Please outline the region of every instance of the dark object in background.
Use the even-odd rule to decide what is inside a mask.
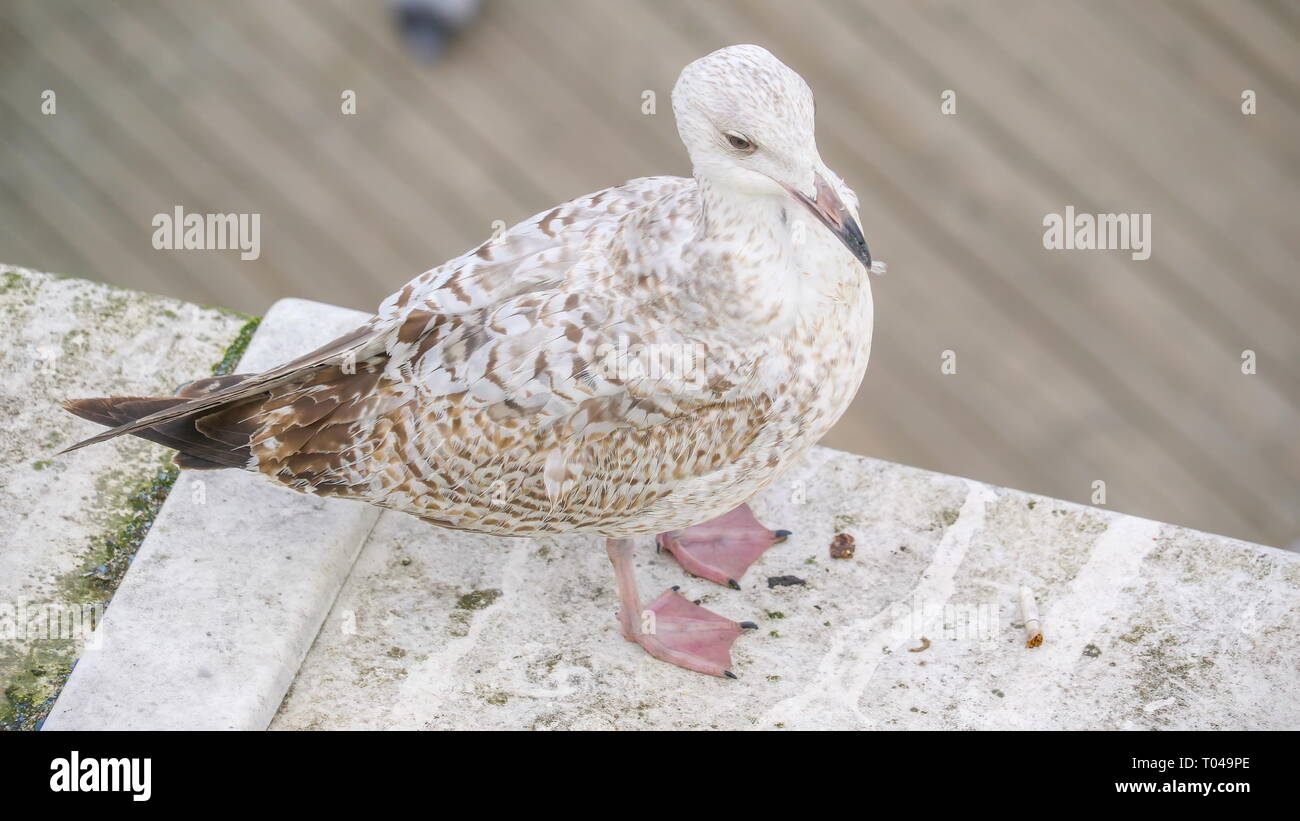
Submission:
[[[481,0],[393,0],[393,10],[399,32],[407,47],[418,57],[427,62],[433,62],[441,55],[452,38],[471,23],[480,10]]]

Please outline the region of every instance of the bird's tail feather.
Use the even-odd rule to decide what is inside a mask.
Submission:
[[[178,450],[176,460],[179,466],[198,469],[212,469],[247,466],[250,455],[248,444],[252,431],[228,424],[231,411],[250,403],[244,401],[225,406],[198,409],[191,415],[174,416],[151,426],[120,431]],[[68,400],[62,403],[65,409],[80,417],[114,429],[128,428],[149,417],[165,417],[200,399],[232,387],[247,379],[248,375],[231,375],[196,380],[183,386],[176,397],[105,397]]]
[[[234,408],[224,408],[202,415],[182,416],[151,426],[128,431],[133,435],[178,450],[176,460],[179,466],[198,469],[245,468],[250,460],[249,440],[252,430],[240,430],[232,436],[229,425],[212,425],[213,418],[227,417]],[[172,397],[106,397],[68,400],[62,404],[65,409],[85,419],[113,428],[130,425],[146,417],[170,410],[193,400],[192,396]]]
[[[251,440],[259,425],[259,413],[268,396],[284,386],[301,381],[323,366],[352,358],[368,345],[383,343],[374,333],[374,320],[295,360],[260,374],[240,374],[198,379],[182,387],[176,397],[111,397],[68,400],[62,406],[77,415],[111,428],[62,450],[63,454],[128,433],[178,450],[177,464],[192,468],[248,467],[251,461]]]

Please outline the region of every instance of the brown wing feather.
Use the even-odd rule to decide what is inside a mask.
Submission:
[[[373,427],[382,416],[408,399],[390,390],[391,383],[383,377],[383,358],[360,363],[350,372],[337,367],[321,368],[305,380],[274,393],[263,405],[258,420],[259,426],[250,443],[259,470],[290,486],[317,492],[342,493],[357,477],[352,467],[368,457],[373,448]]]

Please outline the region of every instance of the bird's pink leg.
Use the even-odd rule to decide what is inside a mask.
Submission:
[[[767,548],[786,539],[791,533],[785,530],[770,531],[757,521],[748,505],[742,505],[727,514],[685,529],[663,533],[656,538],[658,546],[671,552],[686,571],[697,576],[739,589],[737,581],[752,563],[758,559]]]
[[[666,591],[647,607],[642,608],[636,586],[632,557],[633,543],[626,539],[607,539],[607,551],[614,568],[620,601],[619,617],[625,638],[637,643],[654,657],[693,671],[721,677],[737,678],[731,671],[730,646],[743,630],[757,628],[752,622],[739,623],[729,620],[691,602],[672,589]]]

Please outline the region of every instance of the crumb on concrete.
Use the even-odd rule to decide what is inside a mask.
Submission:
[[[768,588],[774,588],[780,586],[790,586],[805,585],[807,581],[792,575],[784,575],[780,576],[774,576],[767,579]]]
[[[830,554],[833,559],[849,559],[854,557],[855,553],[855,541],[852,535],[842,532],[835,535],[830,546]]]

